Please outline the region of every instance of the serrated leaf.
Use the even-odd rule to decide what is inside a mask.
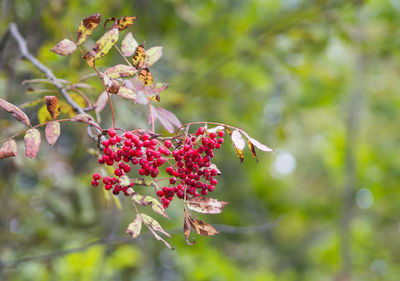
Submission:
[[[14,118],[20,122],[25,124],[25,125],[30,127],[31,126],[30,121],[27,115],[20,109],[16,106],[10,103],[3,99],[0,99],[0,107],[7,111],[7,112],[11,113]]]
[[[119,32],[117,28],[113,28],[105,33],[99,40],[97,40],[93,50],[95,53],[94,60],[100,59],[102,57],[107,54],[112,47],[118,40]]]
[[[54,121],[59,116],[60,112],[60,105],[56,96],[45,96],[45,100],[47,109]]]
[[[234,145],[237,149],[242,150],[245,148],[245,141],[244,139],[238,130],[234,130],[231,135],[231,138]]]
[[[228,202],[219,201],[219,200],[213,198],[205,197],[194,197],[186,201],[188,208],[194,211],[205,214],[217,214],[221,213],[224,207]]]
[[[123,78],[132,76],[136,74],[137,72],[136,68],[134,68],[134,67],[121,64],[119,64],[107,69],[104,73],[106,75],[110,78],[116,79],[119,78]]]
[[[70,120],[76,122],[81,122],[86,123],[93,120],[92,116],[91,116],[87,114],[78,114],[76,115]]]
[[[185,208],[184,215],[184,225],[183,227],[185,240],[188,245],[194,245],[196,241],[193,238],[193,242],[189,242],[189,237],[191,230],[191,228],[188,216],[187,210]]]
[[[108,101],[108,97],[106,92],[102,92],[104,93],[100,94],[96,101],[94,105],[95,109],[95,111],[97,114],[101,112],[104,108]]]
[[[157,221],[153,218],[145,214],[141,213],[142,218],[144,223],[149,227],[155,230],[156,231],[160,232],[167,236],[167,237],[171,237],[171,235],[164,230],[161,226],[158,221]]]
[[[131,32],[129,32],[124,38],[122,41],[121,45],[121,49],[122,53],[126,56],[132,56],[138,46],[138,43],[133,36]]]
[[[60,123],[57,121],[54,121],[47,123],[45,127],[45,137],[47,141],[50,145],[54,145],[60,135]]]
[[[127,28],[133,24],[136,18],[136,16],[132,17],[128,16],[124,16],[124,17],[119,18],[117,22],[118,30],[121,31]]]
[[[254,145],[248,140],[250,139],[247,139],[248,146],[253,156],[256,158],[256,159],[258,163],[258,159],[256,154]]]
[[[136,95],[135,91],[129,88],[124,86],[120,86],[117,95],[127,99],[134,100],[136,99]]]
[[[74,42],[67,39],[63,39],[63,40],[57,43],[54,47],[50,49],[50,51],[62,56],[66,56],[72,54],[76,49],[76,45]]]
[[[206,236],[210,236],[215,235],[219,233],[214,227],[209,224],[197,219],[190,216],[190,215],[188,216],[189,222],[190,224],[195,231],[200,235]]]
[[[147,50],[146,51],[146,63],[147,67],[150,67],[162,57],[162,51],[163,47],[159,46],[154,46],[156,47],[152,47]]]
[[[151,205],[153,211],[167,218],[169,218],[165,211],[165,209],[160,202],[156,199],[150,196],[146,195],[145,195],[136,194],[132,196],[132,200],[133,200],[137,203],[143,206],[146,206]]]
[[[27,131],[24,138],[25,146],[25,153],[26,157],[32,158],[36,157],[39,151],[41,140],[40,132],[36,129],[32,128]]]
[[[128,234],[132,237],[130,238],[137,238],[140,234],[142,226],[142,219],[140,215],[138,214],[134,220],[128,226],[126,232]]]
[[[100,22],[101,20],[101,16],[98,12],[85,18],[80,24],[78,28],[77,35],[77,43],[75,44],[79,45],[85,42],[87,38],[91,35]]]
[[[3,144],[0,149],[0,159],[17,156],[17,145],[16,143],[12,138],[4,143]]]
[[[171,245],[164,239],[157,234],[151,227],[147,226],[149,230],[156,239],[163,242],[168,248],[172,250],[173,249]]]

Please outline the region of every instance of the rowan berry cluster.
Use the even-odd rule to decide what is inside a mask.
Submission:
[[[97,173],[93,173],[92,186],[98,186],[101,180],[106,190],[112,190],[114,195],[118,195],[121,191],[128,196],[127,189],[133,187],[135,183],[123,184],[121,177],[131,172],[134,166],[138,166],[136,170],[140,176],[149,176],[156,179],[159,174],[159,168],[168,161],[169,166],[165,170],[171,177],[163,180],[168,180],[169,184],[160,188],[157,193],[164,207],[168,207],[175,194],[180,199],[185,198],[185,190],[187,199],[188,198],[204,195],[214,190],[217,181],[214,177],[219,173],[217,169],[212,167],[211,160],[214,156],[214,150],[220,148],[223,141],[224,131],[213,132],[209,133],[205,128],[200,127],[195,134],[191,134],[163,141],[163,142],[151,137],[150,135],[139,131],[127,131],[118,136],[114,129],[109,129],[107,133],[109,138],[102,142],[103,148],[102,155],[98,160],[99,164],[107,165],[114,168],[114,175],[102,177]],[[159,186],[160,180],[156,186]]]

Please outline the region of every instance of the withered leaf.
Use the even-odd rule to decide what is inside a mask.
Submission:
[[[256,159],[258,163],[258,159],[256,154],[254,145],[247,139],[247,142],[250,150],[253,156],[256,158]]]
[[[236,147],[240,150],[243,150],[245,147],[245,141],[242,136],[238,130],[234,130],[231,135],[232,142],[233,142]]]
[[[17,156],[17,145],[16,143],[12,138],[4,143],[3,144],[0,149],[0,159]]]
[[[142,42],[142,44],[137,47],[134,55],[132,58],[132,62],[134,67],[137,69],[139,69],[143,67],[146,61],[146,53]]]
[[[31,126],[30,121],[26,114],[20,109],[16,106],[4,100],[5,99],[0,99],[0,107],[7,111],[7,112],[11,113],[14,118],[19,121],[23,123],[27,126]]]
[[[205,197],[194,197],[186,201],[188,208],[194,211],[205,214],[217,214],[221,213],[224,207],[228,202],[219,201],[219,200],[213,198]]]
[[[165,209],[160,202],[156,199],[150,196],[146,195],[145,195],[136,194],[131,197],[133,201],[143,206],[146,206],[151,205],[153,211],[167,218],[168,218],[168,216],[165,211]]]
[[[32,158],[36,157],[39,151],[41,140],[40,132],[36,129],[32,128],[27,131],[24,138],[25,146],[25,153],[26,157]]]
[[[172,246],[164,239],[157,234],[151,227],[147,226],[149,230],[156,239],[163,242],[166,246],[167,247],[172,250],[173,250]]]
[[[249,134],[245,133],[244,133],[245,135],[252,144],[256,147],[262,151],[266,152],[270,152],[275,150],[261,143],[255,139],[247,135]]]
[[[114,79],[121,78],[129,77],[135,75],[137,72],[136,68],[129,66],[121,64],[119,64],[107,69],[104,73],[106,75],[110,78]]]
[[[48,123],[47,123],[45,127],[45,137],[47,141],[50,145],[54,145],[60,135],[60,123],[57,121],[52,121]]]
[[[95,45],[92,51],[96,52],[95,53],[94,60],[100,59],[102,57],[107,54],[112,47],[118,40],[119,32],[117,28],[113,28],[105,33],[99,40],[97,40]]]
[[[55,96],[45,96],[46,106],[48,111],[53,119],[54,121],[59,116],[60,112],[60,105],[57,97]]]
[[[147,215],[142,213],[141,215],[144,223],[145,224],[149,227],[155,230],[156,231],[160,232],[167,236],[167,237],[171,237],[171,235],[164,230],[161,226],[158,221],[157,221],[153,218]]]
[[[139,79],[145,84],[143,85],[150,86],[153,82],[153,77],[148,68],[147,67],[142,69],[139,72]]]
[[[80,122],[87,123],[93,120],[92,116],[91,116],[87,114],[78,114],[76,115],[70,120],[76,122]]]
[[[119,90],[117,94],[117,95],[127,99],[134,100],[136,99],[136,95],[135,91],[130,88],[124,86],[120,86]]]
[[[243,162],[244,158],[244,154],[243,150],[238,149],[235,145],[233,145],[236,153],[239,158],[241,163]]]
[[[66,56],[72,54],[76,49],[76,45],[74,42],[67,39],[63,39],[63,40],[57,43],[54,47],[50,49],[50,51],[62,56]]]
[[[189,241],[189,237],[191,230],[190,222],[189,221],[188,214],[185,208],[184,215],[184,225],[183,227],[185,240],[188,245],[194,245],[196,241],[193,238],[193,242],[191,242]]]
[[[200,235],[206,236],[210,236],[215,235],[219,233],[213,226],[202,221],[192,217],[190,215],[188,216],[189,222],[190,224],[195,231]]]
[[[119,182],[122,187],[129,186],[130,184],[130,180],[128,176],[126,175],[124,175],[119,178]]]
[[[232,134],[232,132],[228,127],[224,126],[225,129],[227,133],[231,136]]]
[[[216,133],[217,131],[224,130],[224,126],[218,126],[208,129],[207,130],[208,133]]]
[[[122,41],[121,45],[121,49],[122,53],[126,56],[132,56],[138,46],[138,43],[133,36],[131,32],[129,32],[124,38]]]
[[[162,51],[163,47],[159,46],[154,46],[156,47],[152,47],[147,50],[146,51],[146,66],[149,67],[153,65],[156,62],[162,57]]]
[[[95,67],[95,60],[96,52],[92,50],[91,50],[87,52],[83,57],[86,61],[90,67]]]
[[[108,101],[108,97],[106,92],[102,92],[104,93],[101,93],[97,99],[97,100],[94,105],[95,107],[95,111],[97,114],[101,112],[104,108]]]
[[[132,237],[130,238],[135,238],[139,236],[141,231],[142,223],[142,219],[140,215],[138,214],[134,220],[128,226],[126,232],[128,234]]]
[[[121,31],[127,28],[135,22],[136,16],[134,17],[133,17],[126,16],[119,18],[117,23],[118,27],[118,30]]]
[[[107,75],[103,74],[105,75],[102,75],[103,82],[106,89],[108,93],[115,94],[117,94],[119,90],[120,86],[119,82],[117,80],[113,79],[112,79]]]
[[[78,28],[77,35],[77,43],[75,44],[79,45],[85,42],[87,38],[91,35],[100,22],[101,20],[101,16],[98,12],[85,18],[80,24]]]

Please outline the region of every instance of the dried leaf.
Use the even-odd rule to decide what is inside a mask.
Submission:
[[[54,121],[47,123],[45,127],[45,137],[47,141],[50,145],[54,145],[60,135],[60,123],[57,121]]]
[[[53,119],[54,121],[59,116],[60,112],[60,105],[56,96],[45,96],[46,106],[48,111]]]
[[[146,206],[151,205],[153,211],[167,218],[168,218],[168,216],[165,211],[165,209],[160,202],[156,199],[150,196],[146,195],[145,195],[136,194],[131,197],[133,201],[143,206]]]
[[[36,157],[39,151],[41,140],[40,132],[36,129],[31,128],[27,131],[24,138],[25,146],[25,153],[26,157],[32,158]]]
[[[228,202],[218,201],[217,199],[206,197],[194,197],[189,200],[186,201],[188,208],[194,211],[205,214],[218,214],[222,212],[222,210],[227,203]]]
[[[79,45],[85,42],[87,38],[91,35],[100,22],[101,20],[101,16],[98,12],[85,18],[80,24],[78,28],[77,35],[77,43],[75,44]]]
[[[181,126],[181,123],[174,113],[171,112],[163,108],[155,108],[154,106],[155,111],[152,112],[156,112],[155,116],[155,120],[158,120],[161,124],[169,133],[173,133],[174,131],[174,127],[178,127],[177,128]]]
[[[239,158],[241,163],[243,162],[244,158],[244,154],[243,150],[238,149],[235,145],[233,145],[236,153]]]
[[[117,80],[109,78],[106,74],[102,75],[103,82],[106,89],[108,93],[115,94],[117,94],[119,90],[120,86],[119,82]]]
[[[140,235],[142,224],[142,219],[140,215],[138,214],[134,220],[128,226],[126,232],[128,234],[132,237],[130,238],[136,238]]]
[[[95,53],[94,60],[100,59],[102,57],[107,54],[112,47],[118,40],[119,32],[117,28],[113,28],[105,33],[100,39],[96,41],[96,45],[94,46],[93,50]]]
[[[187,244],[190,245],[194,245],[196,241],[193,238],[193,242],[189,242],[189,237],[191,230],[191,228],[188,216],[186,209],[185,208],[184,215],[184,225],[183,227],[185,239]]]
[[[253,156],[256,158],[256,159],[258,163],[258,159],[256,154],[254,145],[247,139],[247,142],[250,150]]]
[[[128,176],[126,175],[124,175],[120,177],[119,180],[120,185],[124,187],[127,186],[131,185],[130,184],[130,180]]]
[[[129,66],[121,64],[119,64],[107,69],[104,73],[106,75],[110,78],[114,79],[121,78],[129,77],[135,75],[137,72],[136,68]]]
[[[12,139],[10,139],[3,144],[0,149],[0,159],[17,156],[17,146],[16,142]]]
[[[96,52],[92,50],[91,50],[87,52],[83,57],[86,61],[90,67],[95,67],[95,60]]]
[[[87,114],[78,114],[74,116],[71,120],[71,121],[78,122],[88,123],[88,122],[93,120],[92,116],[91,116]]]
[[[136,18],[137,17],[133,17],[126,16],[119,18],[117,24],[118,26],[118,30],[121,31],[127,28],[133,24]]]
[[[152,75],[147,67],[142,69],[139,72],[139,79],[145,84],[143,85],[149,86],[153,83],[153,79]]]
[[[172,250],[173,249],[171,245],[156,233],[151,227],[147,226],[149,230],[157,240],[162,241],[168,248]]]
[[[139,69],[143,67],[146,61],[146,53],[142,42],[142,44],[137,47],[134,55],[132,58],[132,62],[134,67],[137,69]]]
[[[134,100],[136,99],[136,93],[130,88],[124,86],[120,86],[119,90],[117,94],[117,95],[127,99]]]
[[[234,130],[231,135],[231,138],[234,145],[237,149],[242,150],[245,148],[245,141],[244,139],[238,130]]]
[[[224,126],[218,126],[208,129],[207,130],[208,133],[216,133],[217,131],[224,130]]]
[[[133,36],[131,32],[129,32],[124,38],[122,41],[121,45],[121,49],[122,53],[126,56],[132,56],[138,46],[138,43]]]
[[[213,226],[195,218],[194,218],[189,215],[188,217],[189,221],[190,224],[193,228],[199,235],[208,236],[215,235],[219,233]]]
[[[232,135],[232,132],[228,127],[224,126],[225,129],[230,136]]]
[[[95,111],[97,114],[101,112],[104,108],[108,101],[108,96],[106,92],[102,92],[104,93],[100,94],[96,101],[94,105],[95,109]]]
[[[0,107],[12,114],[15,119],[25,124],[25,125],[30,127],[31,126],[30,121],[26,114],[20,109],[16,106],[4,100],[5,99],[0,99]]]
[[[157,221],[153,218],[147,215],[142,213],[141,215],[144,223],[149,227],[155,230],[156,231],[160,232],[167,236],[167,237],[171,237],[171,235],[164,230],[161,226],[158,221]]]
[[[50,51],[62,56],[66,56],[72,54],[76,49],[76,45],[74,42],[67,39],[63,39],[63,40],[57,43],[54,47],[50,49]]]
[[[244,133],[245,135],[252,144],[256,147],[262,151],[267,152],[275,151],[273,149],[268,147],[265,145],[261,143],[255,139],[247,135],[247,133]]]
[[[154,46],[156,47],[152,47],[147,50],[146,51],[146,63],[147,67],[150,67],[162,57],[162,51],[163,47],[159,46]]]

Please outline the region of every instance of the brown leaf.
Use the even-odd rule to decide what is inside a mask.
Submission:
[[[94,60],[100,59],[102,57],[107,54],[112,47],[117,41],[118,40],[119,32],[117,28],[113,28],[105,33],[99,40],[97,40],[95,45],[92,51],[96,52],[95,53]]]
[[[133,65],[136,69],[141,69],[144,65],[146,61],[146,53],[142,42],[142,44],[137,47],[134,56],[132,57],[132,61]]]
[[[8,102],[3,99],[0,99],[0,107],[2,108],[13,115],[14,118],[19,121],[30,127],[31,126],[30,121],[26,114],[20,109],[16,106]]]
[[[85,42],[87,38],[91,35],[100,22],[101,20],[101,16],[98,12],[85,18],[80,24],[78,28],[77,35],[77,43],[75,44],[79,45]]]
[[[32,128],[27,131],[24,138],[25,146],[25,153],[26,157],[32,158],[36,157],[39,151],[41,140],[40,132],[36,129]]]
[[[217,199],[206,197],[194,197],[186,201],[188,208],[197,212],[207,214],[217,214],[221,213],[224,206],[229,202],[218,201]]]
[[[76,49],[76,44],[73,42],[67,39],[63,39],[63,40],[57,43],[54,47],[50,49],[50,51],[62,56],[66,56],[72,54]]]
[[[145,195],[136,194],[131,197],[133,201],[143,206],[146,206],[151,205],[153,211],[167,218],[168,218],[168,216],[165,211],[165,209],[160,202],[156,199],[150,196],[146,195]]]
[[[189,223],[188,215],[186,210],[185,208],[184,215],[184,227],[183,227],[185,239],[187,244],[190,245],[194,245],[196,241],[193,238],[193,242],[189,242],[189,237],[191,230],[190,221]]]
[[[85,59],[89,66],[94,67],[95,67],[95,60],[96,52],[92,50],[90,51],[89,51],[82,57]]]
[[[139,73],[139,79],[145,84],[143,85],[150,86],[153,82],[153,77],[148,68],[147,67],[142,69],[141,69]]]
[[[230,136],[232,135],[232,132],[228,127],[224,126],[225,129]]]
[[[132,237],[130,238],[135,238],[139,236],[141,231],[142,223],[142,219],[140,215],[138,214],[134,220],[128,226],[126,232],[128,234]]]
[[[92,116],[91,116],[87,114],[78,114],[74,116],[71,120],[71,121],[78,122],[88,123],[88,122],[93,120]]]
[[[167,236],[167,237],[171,237],[171,235],[164,230],[161,226],[158,221],[157,221],[153,218],[145,214],[141,213],[142,218],[144,223],[145,224],[149,227],[155,230],[156,231],[160,232]]]
[[[117,80],[109,78],[106,74],[102,75],[103,82],[106,89],[108,93],[115,94],[117,94],[119,90],[120,86],[119,82]]]
[[[121,49],[122,53],[126,56],[132,56],[138,46],[138,43],[133,36],[131,32],[129,32],[124,38],[122,41],[121,45]]]
[[[167,247],[172,250],[174,249],[168,242],[157,234],[151,227],[147,226],[149,230],[156,239],[163,242],[166,246]]]
[[[47,141],[50,145],[54,145],[60,135],[60,123],[57,121],[54,121],[47,123],[45,127],[45,137]]]
[[[100,94],[96,101],[94,105],[95,109],[95,111],[97,114],[101,112],[104,108],[106,105],[108,101],[108,96],[106,92],[102,92],[104,93]]]
[[[210,236],[215,235],[219,233],[213,226],[202,221],[192,217],[190,215],[188,216],[189,222],[190,224],[199,235],[208,236]]]
[[[45,96],[46,106],[48,111],[53,119],[53,120],[57,119],[60,113],[60,105],[58,100],[56,96]]]
[[[118,30],[121,31],[127,28],[134,23],[134,22],[136,18],[137,17],[132,17],[126,16],[119,18],[117,24],[118,26]]]
[[[247,138],[247,142],[250,150],[253,156],[256,158],[256,159],[258,163],[258,160],[255,150],[254,146]]]
[[[243,150],[238,149],[234,144],[233,144],[235,151],[240,160],[241,164],[243,162],[244,158],[244,154]]]
[[[135,75],[137,72],[136,68],[129,66],[121,64],[119,64],[107,69],[104,73],[106,75],[110,78],[114,79],[121,78],[129,77]]]
[[[17,156],[17,146],[16,142],[12,139],[10,139],[3,144],[0,149],[0,159]]]

